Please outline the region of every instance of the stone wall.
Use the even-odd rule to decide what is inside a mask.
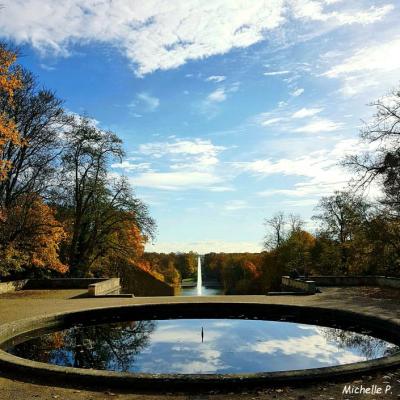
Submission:
[[[103,281],[108,278],[54,278],[52,279],[29,279],[23,289],[29,290],[42,289],[87,289],[89,285],[95,283]]]
[[[93,296],[102,295],[114,292],[122,286],[125,292],[138,296],[173,296],[179,293],[180,288],[177,288],[130,264],[121,270],[121,278],[67,278],[45,279],[30,279],[6,282],[0,282],[0,294],[20,290],[33,290],[48,289],[52,290],[63,289],[88,289],[89,295]]]
[[[27,279],[14,281],[4,282],[0,282],[0,294],[3,293],[13,292],[19,290],[39,290],[48,289],[52,290],[63,289],[87,289],[89,285],[96,283],[101,282],[106,280],[106,278],[56,278],[54,279]]]
[[[88,293],[89,295],[94,297],[100,295],[104,295],[117,292],[121,288],[120,283],[120,278],[111,278],[101,281],[102,282],[93,283],[88,286]]]
[[[291,290],[299,292],[303,292],[309,294],[315,294],[316,292],[316,285],[314,280],[307,280],[295,279],[291,278],[288,276],[282,276],[282,287],[285,289]]]
[[[133,265],[129,265],[122,267],[120,272],[121,284],[125,292],[131,293],[137,296],[173,296],[178,293],[179,289],[161,280]]]
[[[25,287],[28,281],[26,278],[25,280],[21,280],[6,282],[0,282],[0,294],[4,293],[13,292],[17,290],[20,290]]]
[[[400,289],[400,278],[380,276],[313,276],[309,278],[316,282],[316,286],[368,286],[387,287],[391,288]]]

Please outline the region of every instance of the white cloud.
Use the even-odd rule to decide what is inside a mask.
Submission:
[[[294,132],[305,133],[314,133],[329,132],[336,131],[342,128],[344,123],[340,123],[336,122],[326,119],[316,119],[307,124],[297,128],[293,129]]]
[[[293,8],[292,10],[295,17],[306,20],[326,22],[328,21],[337,25],[343,25],[359,23],[364,25],[373,23],[382,20],[383,17],[393,10],[394,6],[390,4],[379,7],[371,7],[365,10],[352,10],[351,12],[341,11],[324,12],[324,3],[329,4],[338,3],[339,1],[328,0],[328,2],[324,1],[310,0],[292,0]]]
[[[205,254],[211,252],[233,252],[237,253],[244,252],[258,252],[262,251],[262,247],[260,244],[253,242],[239,241],[235,242],[231,241],[195,241],[193,242],[162,242],[151,244],[150,243],[146,245],[146,251],[152,251],[169,253],[170,252],[178,252],[176,251],[185,252],[194,251],[200,254]]]
[[[46,63],[42,63],[41,62],[40,67],[43,69],[47,71],[54,71],[56,68],[54,66],[45,64]]]
[[[319,199],[317,198],[300,198],[302,199],[286,200],[282,201],[282,204],[286,205],[290,207],[309,207],[314,208],[318,203]],[[307,223],[307,227],[313,228],[312,224]]]
[[[209,76],[206,80],[206,81],[219,83],[227,79],[225,78],[227,77],[220,75],[211,75],[213,76]]]
[[[270,118],[265,120],[261,122],[261,125],[266,126],[274,125],[283,120],[283,118],[279,117],[273,117],[275,118]]]
[[[329,68],[322,76],[330,78],[338,78],[343,80],[343,85],[340,91],[345,95],[350,96],[360,93],[372,87],[380,87],[393,84],[393,82],[397,81],[400,70],[400,57],[396,56],[400,53],[400,36],[389,41],[364,47],[356,51],[350,56],[346,58],[341,62]]]
[[[284,70],[282,71],[276,71],[264,72],[263,75],[268,76],[285,75],[290,73],[290,71]]]
[[[141,92],[135,97],[137,97],[137,101],[133,103],[131,103],[130,107],[135,107],[139,104],[141,104],[146,110],[147,111],[152,112],[156,110],[159,106],[160,104],[160,100],[156,97],[152,96],[146,92]]]
[[[352,24],[356,23],[364,25],[374,23],[381,20],[390,12],[394,9],[394,5],[388,4],[381,7],[371,7],[367,10],[354,13],[343,13],[333,12],[332,16],[336,17],[341,25]]]
[[[322,75],[332,78],[344,76],[362,71],[375,71],[388,72],[400,69],[400,58],[396,56],[400,51],[400,37],[386,43],[382,43],[360,49],[352,56],[341,63],[334,66]]]
[[[214,186],[216,187],[211,187],[210,186],[209,191],[216,192],[230,192],[235,191],[235,188],[228,186]]]
[[[319,117],[318,114],[323,111],[323,108],[308,108],[304,107],[296,111],[279,107],[271,111],[258,114],[251,120],[267,129],[273,126],[274,133],[278,132],[286,134],[290,133],[294,135],[298,133],[315,134],[338,131],[345,128],[345,124],[342,122],[338,122],[325,118]]]
[[[258,176],[265,176],[278,175],[291,176],[303,178],[303,180],[286,189],[275,189],[273,188],[257,193],[262,196],[284,196],[297,198],[306,197],[319,197],[330,194],[335,190],[340,190],[346,187],[351,177],[350,171],[341,168],[338,163],[345,155],[352,154],[366,149],[356,139],[345,139],[336,143],[332,149],[314,151],[306,155],[294,158],[283,158],[275,161],[268,159],[247,162],[235,163],[233,166],[242,171]]]
[[[219,162],[219,155],[226,147],[214,145],[210,140],[196,138],[194,139],[176,139],[165,142],[152,142],[140,145],[137,153],[145,157],[150,158],[159,164],[163,164],[162,170],[157,170],[149,165],[149,170],[135,175],[131,176],[131,181],[134,186],[171,190],[204,189],[212,191],[226,191],[231,190],[227,185],[223,177],[216,173],[216,167]]]
[[[177,139],[172,142],[156,142],[148,143],[140,145],[139,149],[140,153],[148,155],[157,154],[193,154],[210,153],[210,152],[214,154],[224,149],[224,147],[220,146],[216,146],[212,144],[210,140],[198,139]]]
[[[207,100],[209,102],[222,102],[226,100],[227,96],[224,88],[219,88],[217,89],[208,95]]]
[[[344,1],[345,0],[324,0],[327,5],[328,3],[328,5]]]
[[[142,187],[153,188],[165,190],[177,190],[200,189],[206,189],[224,181],[222,178],[208,172],[192,171],[179,171],[177,172],[151,172],[139,174],[131,178],[131,182],[133,186]]]
[[[250,3],[246,0],[202,2],[191,0],[176,2],[166,2],[162,0],[148,0],[145,4],[141,1],[73,0],[62,2],[50,0],[10,0],[0,14],[0,28],[3,37],[14,40],[17,44],[28,43],[41,52],[68,56],[74,43],[84,44],[95,42],[109,44],[121,50],[135,67],[137,74],[144,75],[155,71],[176,68],[189,60],[194,60],[225,53],[234,48],[245,48],[270,37],[279,29],[284,29],[286,25],[294,19],[306,23],[313,21],[323,23],[329,22],[332,27],[348,24],[357,23],[366,24],[381,20],[392,9],[391,5],[354,10],[350,13],[339,9],[331,10],[332,4],[328,5],[322,0],[261,0]]]
[[[319,113],[324,109],[322,108],[303,108],[297,111],[292,114],[292,118],[300,118],[311,117]]]
[[[240,210],[246,208],[248,208],[248,205],[246,201],[240,200],[231,200],[227,202],[226,202],[224,206],[224,209],[227,211],[235,211]]]
[[[240,82],[235,82],[226,87],[222,86],[213,91],[199,104],[199,108],[201,113],[206,115],[208,119],[215,117],[218,112],[220,107],[220,103],[222,103],[227,100],[229,94],[234,93],[238,91],[240,86]]]
[[[149,170],[151,164],[149,163],[133,163],[129,160],[125,160],[120,163],[115,163],[110,166],[113,168],[118,169],[122,169],[126,171],[138,171]]]
[[[297,97],[303,94],[304,93],[304,89],[303,88],[299,88],[290,93],[291,96],[296,97]]]

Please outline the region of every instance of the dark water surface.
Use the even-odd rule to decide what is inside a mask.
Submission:
[[[237,373],[290,370],[330,366],[368,360],[391,354],[398,351],[398,347],[385,341],[366,335],[343,330],[295,323],[258,320],[234,319],[176,319],[172,320],[150,320],[123,322],[88,326],[78,326],[60,331],[41,335],[7,349],[12,354],[33,360],[65,366],[108,370],[153,373]]]

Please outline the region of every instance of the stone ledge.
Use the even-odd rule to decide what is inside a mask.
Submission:
[[[105,295],[119,291],[121,289],[120,282],[120,278],[109,278],[111,279],[103,280],[103,281],[91,284],[88,287],[88,292],[89,296],[96,297],[96,296]]]
[[[23,289],[26,285],[28,281],[28,279],[24,279],[26,280],[21,280],[5,282],[0,282],[0,294],[12,292]]]
[[[291,278],[288,276],[282,276],[282,280],[281,282],[283,287],[307,294],[315,294],[316,292],[316,284],[314,280],[309,280],[295,279]]]
[[[29,279],[5,282],[0,282],[0,294],[13,292],[20,290],[41,290],[82,289],[88,289],[88,295],[92,297],[103,296],[119,291],[121,289],[120,278],[54,278],[52,279]],[[126,297],[133,297],[131,295]]]
[[[314,280],[317,286],[371,286],[392,288],[396,289],[400,289],[400,278],[395,277],[379,276],[375,275],[365,276],[341,276],[333,275],[331,276],[310,276],[310,279]]]

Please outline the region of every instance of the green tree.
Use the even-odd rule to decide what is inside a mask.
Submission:
[[[153,219],[149,216],[148,209],[142,201],[135,197],[128,183],[124,178],[113,180],[108,175],[109,166],[114,160],[123,157],[123,152],[120,139],[111,132],[104,132],[93,125],[89,119],[83,118],[75,123],[70,131],[65,132],[65,136],[58,190],[54,194],[53,199],[59,207],[59,216],[66,224],[69,229],[70,239],[64,248],[63,255],[70,266],[71,274],[78,276],[87,276],[94,263],[106,258],[110,251],[117,251],[121,254],[128,253],[132,259],[131,250],[126,248],[124,240],[115,240],[122,235],[116,234],[127,227],[123,225],[128,221],[135,225],[144,237],[149,237],[153,235],[155,227]]]
[[[311,272],[312,268],[312,254],[315,243],[315,238],[310,233],[300,229],[295,229],[277,250],[279,260],[283,265],[283,270],[286,274],[295,269],[302,274],[307,274]]]
[[[367,220],[368,212],[370,206],[362,197],[343,191],[341,192],[337,191],[331,196],[322,197],[317,207],[318,214],[314,215],[313,218],[319,225],[318,235],[321,235],[329,239],[338,246],[340,254],[340,263],[339,269],[341,273],[346,273],[350,272],[350,266],[348,262],[354,247],[350,246],[354,239],[362,230],[364,225]]]

